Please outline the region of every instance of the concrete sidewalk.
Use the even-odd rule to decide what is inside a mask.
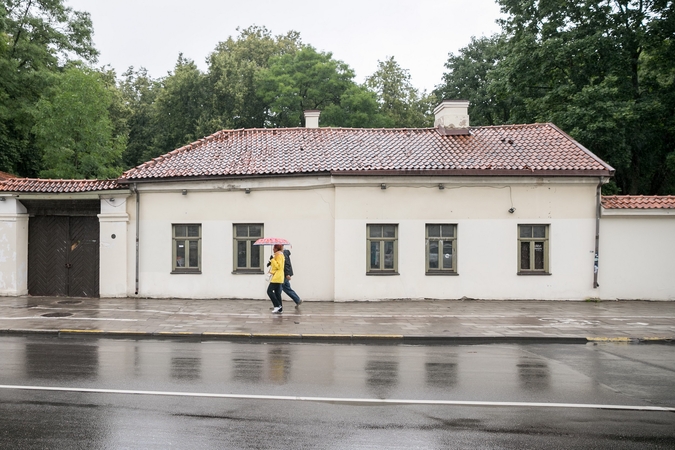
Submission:
[[[199,300],[173,299],[28,297],[0,297],[0,334],[23,334],[86,335],[112,337],[172,337],[208,339],[264,339],[356,341],[375,340],[394,342],[434,341],[451,342],[503,342],[507,341],[558,342],[619,341],[636,342],[675,342],[675,302],[623,301],[602,302],[443,300],[362,302],[306,302],[296,309],[292,301],[285,301],[283,315],[271,315],[270,301],[221,299]]]

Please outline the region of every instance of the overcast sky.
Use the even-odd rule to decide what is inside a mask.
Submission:
[[[173,70],[180,51],[195,62],[201,70],[206,70],[205,59],[218,43],[238,34],[237,29],[253,25],[266,26],[274,36],[292,30],[299,31],[303,42],[325,52],[332,52],[334,57],[347,63],[356,73],[356,81],[361,82],[376,70],[378,61],[393,56],[400,66],[409,71],[414,85],[421,90],[430,90],[440,83],[449,52],[455,52],[469,43],[471,36],[490,36],[499,30],[495,22],[499,15],[499,8],[494,0],[346,0],[330,2],[302,0],[238,0],[65,0],[73,9],[90,12],[93,21],[95,46],[100,52],[99,65],[111,65],[120,74],[130,66],[146,68],[155,79]]]

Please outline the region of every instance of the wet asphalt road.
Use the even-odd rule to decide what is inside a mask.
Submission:
[[[231,448],[264,449],[269,448],[318,449],[573,448],[675,448],[675,412],[574,408],[580,404],[675,407],[675,345],[600,344],[572,345],[481,345],[441,346],[223,342],[33,337],[0,337],[0,448],[26,449],[69,448],[106,449],[129,448],[171,448],[190,449]],[[379,399],[416,401],[437,400],[499,402],[521,402],[511,406],[486,406],[407,404],[366,405]],[[65,391],[23,390],[16,386],[71,388]],[[202,397],[177,397],[175,393],[207,394]],[[536,406],[531,403],[564,403],[559,407]],[[123,393],[100,393],[102,389],[128,391]],[[228,394],[235,398],[217,398],[210,394]]]

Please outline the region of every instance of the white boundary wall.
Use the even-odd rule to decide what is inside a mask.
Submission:
[[[599,273],[598,282],[600,286],[597,296],[603,299],[675,300],[675,210],[661,209],[645,210],[635,209],[627,210],[621,209],[607,210],[603,209],[600,232]]]

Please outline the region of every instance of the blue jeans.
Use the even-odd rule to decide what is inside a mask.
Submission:
[[[300,304],[300,299],[296,292],[292,289],[290,284],[290,280],[289,280],[285,278],[282,287],[283,292],[289,296],[296,304]]]

